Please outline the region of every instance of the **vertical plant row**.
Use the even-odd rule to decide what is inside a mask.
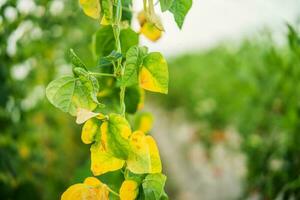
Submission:
[[[152,200],[169,199],[164,190],[166,177],[162,172],[162,166],[158,148],[153,137],[149,135],[153,121],[152,115],[141,111],[144,103],[145,91],[168,94],[168,65],[162,54],[158,52],[149,52],[147,47],[139,45],[139,35],[142,34],[154,42],[161,37],[164,27],[154,9],[155,5],[153,0],[143,0],[143,10],[137,15],[141,27],[139,33],[135,32],[130,26],[133,14],[132,7],[132,0],[80,0],[79,3],[84,13],[100,24],[98,30],[93,36],[92,44],[94,55],[98,61],[96,66],[87,66],[74,51],[70,49],[70,58],[73,68],[73,74],[56,79],[49,84],[46,90],[46,95],[51,104],[75,117],[78,124],[83,124],[81,136],[83,144],[90,145],[91,163],[91,171],[94,177],[87,177],[83,182],[70,186],[62,195],[61,199],[65,200],[88,199],[96,200],[113,199],[129,200],[140,199]],[[160,7],[163,12],[170,11],[174,16],[175,21],[181,29],[185,17],[192,4],[192,0],[159,0]]]

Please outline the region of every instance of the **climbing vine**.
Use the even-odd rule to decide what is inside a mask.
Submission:
[[[65,200],[88,199],[117,199],[126,200],[141,199],[152,200],[169,199],[164,190],[166,176],[162,174],[162,166],[158,149],[154,138],[149,135],[153,121],[152,114],[139,111],[143,108],[145,90],[168,94],[168,68],[166,60],[160,52],[150,52],[146,46],[139,46],[139,34],[144,34],[143,35],[154,42],[160,38],[164,29],[159,17],[155,12],[153,0],[143,0],[143,10],[137,15],[141,27],[139,33],[130,28],[131,20],[133,15],[132,6],[132,0],[80,0],[79,3],[84,13],[100,23],[99,30],[93,35],[93,52],[98,61],[97,66],[89,67],[77,56],[74,50],[70,50],[70,60],[73,66],[73,75],[61,77],[51,82],[46,89],[46,96],[54,106],[76,117],[76,123],[83,124],[81,138],[83,143],[91,145],[91,170],[94,177],[88,177],[83,182],[71,186],[63,193],[61,199]],[[159,0],[162,12],[171,11],[177,24],[181,29],[185,17],[192,4],[192,0]],[[117,172],[122,175],[117,179],[112,176]],[[106,181],[107,178],[114,181]]]

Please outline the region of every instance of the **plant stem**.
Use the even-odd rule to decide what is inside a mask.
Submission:
[[[115,12],[114,21],[112,25],[114,36],[115,40],[116,50],[118,53],[122,53],[121,49],[120,36],[120,25],[122,14],[122,4],[121,0],[115,0],[115,4],[116,8]],[[120,89],[120,105],[121,113],[124,117],[125,115],[126,108],[125,103],[125,90],[126,90],[125,86],[121,86]],[[121,58],[117,60],[117,65],[116,70],[120,70],[120,77],[122,80],[122,77],[124,73],[124,66],[122,66],[122,60]],[[116,72],[115,73],[116,75]]]
[[[111,189],[112,188],[107,187],[110,192],[115,195],[119,197],[119,194]]]
[[[99,77],[103,76],[110,77],[116,77],[114,74],[104,73],[93,72],[89,72],[89,74]]]
[[[143,3],[144,11],[147,12],[147,6],[148,8],[147,4],[147,0],[143,0]]]

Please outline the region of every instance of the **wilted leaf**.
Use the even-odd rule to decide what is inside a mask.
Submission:
[[[162,34],[162,31],[160,30],[153,24],[146,22],[141,28],[141,30],[140,30],[143,35],[149,39],[154,42],[161,38]]]
[[[95,113],[89,110],[81,108],[79,108],[77,109],[76,122],[77,124],[81,124],[85,122],[91,118],[92,118],[99,115],[99,113]]]

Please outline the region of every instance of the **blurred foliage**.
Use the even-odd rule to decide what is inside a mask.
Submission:
[[[300,73],[300,44],[299,35],[295,29],[288,25],[287,44],[279,47],[269,36],[246,40],[234,48],[235,44],[225,45],[220,45],[208,51],[195,54],[188,54],[170,61],[170,82],[169,95],[158,101],[168,109],[176,109],[180,108],[184,110],[188,119],[201,124],[199,132],[202,139],[218,131],[223,131],[230,126],[235,127],[243,137],[243,150],[248,158],[247,166],[248,170],[245,192],[243,199],[254,194],[259,194],[262,199],[289,198],[300,199],[300,193],[300,144],[300,127],[299,123],[300,115],[300,89],[299,85]]]
[[[91,57],[91,52],[85,50],[86,45],[90,43],[90,38],[83,34],[96,31],[92,21],[85,18],[77,5],[77,1],[21,0],[5,0],[0,2],[0,89],[1,93],[0,98],[0,191],[1,199],[58,199],[63,190],[72,182],[72,173],[78,165],[85,164],[87,149],[81,148],[76,148],[80,141],[79,132],[68,116],[51,107],[44,95],[45,85],[56,76],[71,70],[67,63],[65,49],[75,48],[86,58]],[[93,59],[87,59],[85,63],[90,64]],[[85,28],[86,32],[80,30]]]

